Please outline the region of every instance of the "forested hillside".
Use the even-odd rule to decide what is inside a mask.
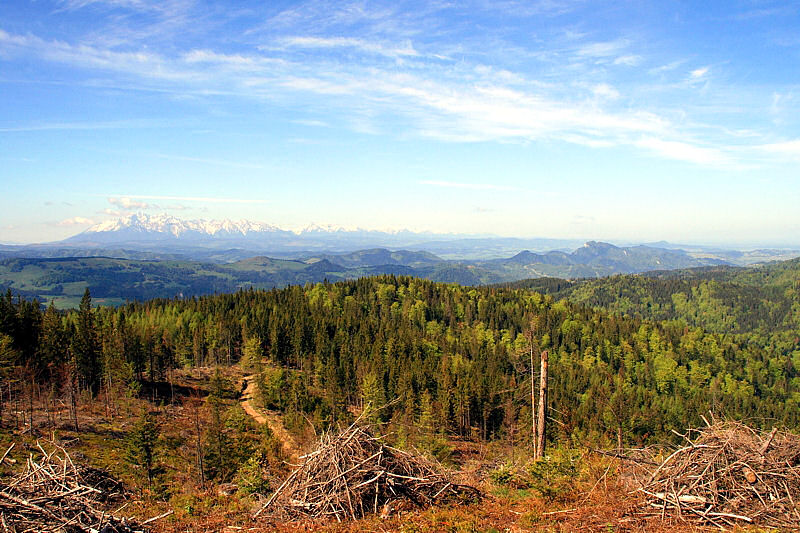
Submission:
[[[283,412],[289,429],[311,422],[320,429],[368,404],[389,406],[377,415],[402,432],[411,427],[437,428],[441,433],[510,440],[521,439],[530,423],[529,334],[539,349],[549,350],[551,370],[550,439],[596,441],[607,438],[632,443],[672,437],[669,430],[700,424],[700,415],[708,411],[765,425],[776,423],[800,427],[800,348],[797,337],[784,332],[748,336],[710,333],[679,321],[652,322],[636,317],[622,317],[523,289],[470,288],[405,277],[384,276],[330,284],[326,283],[266,291],[252,290],[185,300],[158,300],[90,310],[87,294],[80,310],[62,314],[51,307],[43,314],[37,305],[7,295],[0,304],[0,346],[6,374],[35,375],[37,380],[63,383],[56,376],[73,375],[80,388],[94,392],[117,383],[136,388],[138,382],[165,380],[171,368],[238,363],[255,367],[264,359],[259,379],[264,403]],[[642,278],[643,282],[667,281]]]
[[[252,288],[270,289],[295,284],[348,280],[377,275],[402,275],[464,285],[477,285],[505,282],[540,276],[558,276],[566,278],[607,276],[617,273],[630,273],[656,268],[677,268],[721,263],[719,259],[697,259],[682,251],[639,246],[621,248],[606,243],[590,242],[572,253],[554,252],[539,254],[524,251],[506,259],[448,261],[426,252],[377,248],[342,254],[300,254],[299,259],[278,259],[264,256],[246,257],[233,262],[218,262],[226,253],[204,251],[204,261],[177,260],[174,256],[152,254],[152,260],[144,253],[108,249],[111,257],[14,257],[0,260],[0,292],[10,288],[14,293],[47,302],[54,301],[58,308],[77,307],[84,289],[88,287],[97,301],[107,305],[118,305],[128,300],[145,300],[155,298],[189,297]],[[240,258],[244,250],[229,250],[229,256]]]
[[[615,313],[657,320],[681,320],[689,326],[698,326],[710,331],[767,335],[782,331],[790,336],[800,334],[800,258],[748,268],[726,267],[711,267],[683,270],[653,272],[637,275],[621,275],[601,279],[570,281],[544,278],[522,281],[506,285],[510,288],[526,288],[562,299]]]

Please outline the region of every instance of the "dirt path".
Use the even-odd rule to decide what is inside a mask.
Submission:
[[[298,444],[291,434],[287,431],[278,413],[258,408],[255,405],[254,399],[256,392],[256,386],[255,375],[249,375],[244,377],[244,390],[241,397],[241,404],[246,413],[254,419],[259,425],[267,424],[275,437],[279,439],[282,444],[285,453],[295,462],[300,454],[300,448]]]

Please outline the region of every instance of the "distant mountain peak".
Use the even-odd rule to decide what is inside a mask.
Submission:
[[[80,235],[87,235],[101,233],[126,231],[131,232],[167,234],[176,237],[189,233],[194,233],[214,236],[223,233],[227,235],[245,235],[255,232],[263,232],[282,231],[278,228],[271,225],[244,220],[234,221],[229,219],[217,220],[184,220],[168,214],[149,215],[145,213],[135,213],[120,218],[107,221],[92,226]]]
[[[233,247],[275,253],[324,251],[345,252],[378,246],[396,248],[414,247],[437,238],[446,238],[447,234],[418,233],[407,230],[386,230],[355,228],[329,224],[312,224],[302,229],[290,230],[269,224],[247,220],[229,220],[182,219],[169,214],[150,214],[139,212],[97,224],[61,242],[67,246],[122,246],[149,249],[179,248],[183,249]]]
[[[583,244],[583,248],[609,249],[614,249],[619,247],[612,244],[605,242],[591,240],[593,241],[588,241]]]

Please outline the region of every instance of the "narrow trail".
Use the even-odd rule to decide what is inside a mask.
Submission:
[[[254,400],[256,392],[256,386],[255,375],[248,375],[243,378],[244,382],[244,390],[240,400],[242,407],[248,415],[252,417],[258,424],[262,425],[266,424],[275,436],[282,444],[284,451],[291,460],[296,461],[301,453],[300,447],[295,439],[286,429],[279,414],[275,412],[262,409],[256,407]]]

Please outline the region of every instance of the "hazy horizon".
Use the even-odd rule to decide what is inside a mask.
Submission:
[[[338,229],[346,231],[369,231],[391,233],[406,231],[435,240],[484,239],[516,239],[526,241],[540,240],[545,241],[566,241],[573,242],[575,247],[579,247],[581,243],[585,243],[593,241],[610,243],[617,246],[650,245],[657,247],[660,243],[672,246],[702,247],[735,250],[749,250],[761,248],[800,249],[800,242],[794,241],[757,241],[753,242],[741,241],[691,241],[675,242],[664,239],[652,240],[640,239],[588,238],[569,238],[553,237],[542,235],[525,235],[485,233],[481,234],[452,232],[448,233],[440,233],[429,231],[415,232],[406,228],[367,228],[355,227],[331,227],[322,229],[334,231]],[[222,222],[227,221],[256,223],[274,226],[278,229],[293,232],[299,235],[305,230],[321,226],[313,223],[305,226],[283,227],[265,220],[225,219],[218,220],[206,219],[186,219],[178,216],[170,215],[181,221],[204,222]],[[0,245],[23,246],[34,245],[49,245],[61,243],[64,239],[50,241],[0,241]],[[74,237],[93,229],[98,224],[84,230],[76,231],[66,238]],[[378,247],[397,249],[397,246],[386,244]],[[556,248],[573,249],[568,246],[561,246]],[[170,243],[165,242],[164,247],[169,249]],[[142,215],[141,211],[131,215]],[[80,243],[74,243],[73,246],[80,246]],[[426,242],[422,239],[420,243]]]

